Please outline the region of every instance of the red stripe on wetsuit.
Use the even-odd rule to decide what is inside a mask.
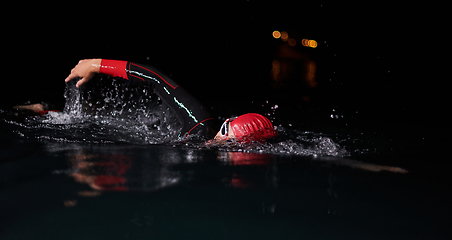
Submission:
[[[128,80],[127,71],[126,73],[127,65],[127,61],[112,60],[106,59],[102,59],[100,69],[99,68],[99,73],[106,74],[115,77],[121,77],[127,80]]]
[[[102,58],[101,65],[99,70],[99,74],[100,73],[108,75],[115,77],[121,77],[129,81],[127,73],[128,68],[127,66],[128,62],[126,61],[103,59]],[[174,89],[175,89],[180,85],[175,85],[170,81],[164,78],[154,71],[150,69],[144,67],[130,62],[129,69],[131,64],[132,65],[145,70],[155,75],[165,82],[167,85]],[[132,76],[138,78],[144,81],[144,79],[140,77],[136,76]]]

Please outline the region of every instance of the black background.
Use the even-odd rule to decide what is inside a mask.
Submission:
[[[3,85],[1,89],[2,105],[14,104],[26,101],[63,101],[64,79],[81,58],[105,58],[127,60],[152,65],[167,73],[207,105],[230,103],[227,107],[236,106],[247,108],[253,99],[268,100],[281,106],[281,111],[297,108],[305,114],[307,109],[316,118],[328,118],[332,110],[348,113],[359,113],[358,118],[369,119],[394,128],[405,127],[407,132],[419,127],[428,132],[444,132],[447,124],[447,80],[440,74],[441,50],[437,29],[443,22],[433,17],[436,6],[397,5],[389,1],[350,3],[318,1],[268,1],[264,3],[256,1],[218,2],[164,2],[125,2],[113,5],[109,4],[76,2],[72,4],[59,6],[38,4],[11,8],[14,17],[8,16],[4,37]],[[319,85],[314,90],[306,90],[297,85],[282,89],[272,89],[270,72],[272,60],[281,44],[287,44],[271,36],[274,30],[286,31],[297,40],[296,50],[313,58],[317,64],[316,80]],[[318,47],[314,49],[301,46],[301,38],[314,39],[318,42]],[[309,120],[311,116],[306,114],[299,116],[291,112],[296,121]],[[310,101],[306,102],[299,98],[307,91],[310,95]],[[221,110],[217,108],[213,111],[225,117]]]

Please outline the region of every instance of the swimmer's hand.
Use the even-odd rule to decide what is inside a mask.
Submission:
[[[77,77],[81,77],[83,79],[79,80],[76,84],[77,89],[78,88],[93,78],[96,73],[99,73],[99,71],[102,59],[86,59],[84,60],[80,60],[78,64],[72,69],[70,74],[65,80],[65,82],[68,82],[73,79]]]

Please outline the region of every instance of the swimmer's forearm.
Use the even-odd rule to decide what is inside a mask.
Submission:
[[[101,61],[98,72],[104,74],[109,75],[115,77],[120,77],[125,79],[128,80],[127,69],[127,61],[113,60],[105,59],[101,59]]]
[[[95,74],[100,73],[108,75],[115,77],[120,77],[128,80],[127,67],[127,61],[114,60],[104,59],[86,59],[84,60],[80,60],[78,64],[72,69],[71,73],[65,80],[65,82],[69,82],[71,80],[78,77],[82,78],[77,82],[76,87],[80,87],[81,86],[93,78]]]

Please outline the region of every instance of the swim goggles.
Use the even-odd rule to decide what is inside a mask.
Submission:
[[[228,137],[229,133],[228,123],[233,121],[236,117],[232,117],[234,118],[229,118],[224,121],[220,129],[220,135],[223,137]]]

